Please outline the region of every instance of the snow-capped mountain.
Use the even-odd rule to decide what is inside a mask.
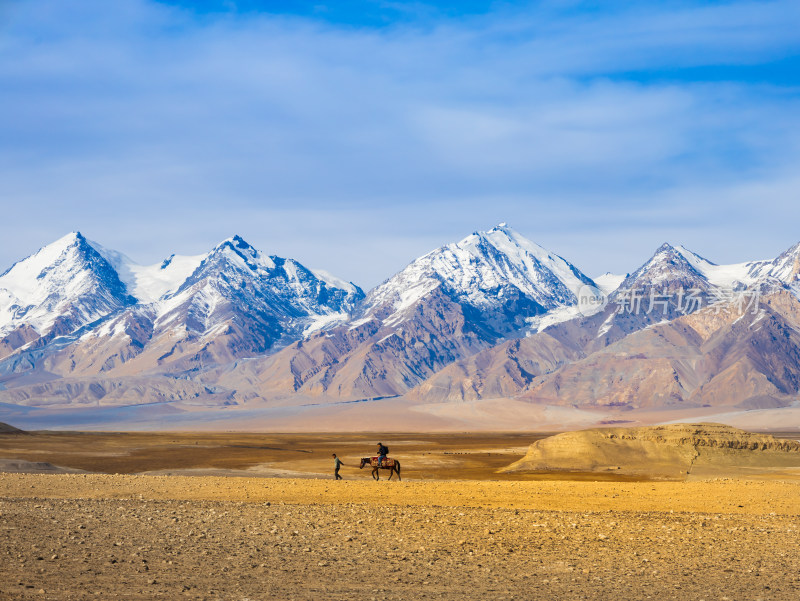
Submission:
[[[625,278],[617,288],[618,295],[630,290],[657,288],[672,288],[697,289],[706,292],[713,286],[702,270],[711,268],[713,264],[699,256],[684,249],[678,249],[665,242],[657,249],[652,257],[640,267]]]
[[[637,285],[651,286],[667,284],[673,286],[677,283],[692,283],[705,290],[710,288],[725,289],[736,291],[759,284],[781,284],[791,286],[797,284],[800,273],[800,244],[796,244],[773,260],[762,260],[731,264],[719,265],[680,245],[674,247],[665,243],[656,252],[652,258],[624,281],[619,287],[620,289],[631,288]]]
[[[606,274],[592,280],[570,263],[501,224],[425,254],[368,293],[325,272],[308,269],[294,260],[263,254],[236,235],[201,256],[172,255],[156,265],[141,265],[76,233],[59,240],[0,274],[0,402],[47,404],[154,402],[200,398],[210,402],[245,403],[257,398],[285,404],[310,395],[354,400],[407,394],[418,400],[452,400],[521,395],[581,404],[582,399],[614,399],[601,391],[598,378],[607,384],[619,381],[593,365],[621,374],[634,356],[643,368],[631,370],[632,390],[654,395],[640,406],[663,403],[657,387],[681,380],[671,399],[697,400],[728,395],[726,386],[738,386],[742,402],[759,403],[758,394],[775,395],[774,402],[791,402],[797,369],[782,370],[781,362],[795,362],[794,348],[800,319],[800,243],[773,259],[720,266],[681,246],[664,245],[627,277]],[[759,290],[761,316],[738,320],[724,310],[725,291]],[[580,304],[588,286],[598,288],[610,302],[589,313]],[[623,302],[631,289],[642,292],[638,311]],[[711,373],[714,391],[693,392],[697,386]],[[650,374],[659,374],[655,386],[635,387]],[[692,304],[679,291],[698,295],[703,301]],[[677,342],[676,348],[660,343],[660,333]],[[773,390],[768,384],[780,376],[787,380]],[[673,295],[668,303],[661,303],[661,293]],[[606,389],[629,391],[614,384]]]
[[[523,336],[534,319],[549,312],[576,306],[578,289],[594,283],[567,261],[526,239],[504,223],[486,232],[477,232],[456,243],[448,244],[421,257],[369,293],[360,309],[348,323],[292,345],[269,358],[252,362],[222,376],[222,381],[233,387],[244,376],[249,382],[260,381],[259,395],[269,396],[278,388],[291,387],[291,392],[338,395],[351,398],[402,394],[447,364],[493,345],[507,337]]]
[[[800,243],[772,260],[719,266],[682,246],[661,245],[650,259],[625,278],[608,274],[594,279],[602,291],[611,297],[608,306],[590,317],[563,320],[523,340],[507,341],[449,365],[427,379],[410,394],[411,398],[430,400],[470,400],[494,396],[537,395],[549,402],[574,404],[576,398],[589,405],[601,399],[603,403],[666,404],[704,398],[718,404],[784,403],[800,390],[800,365],[794,345],[800,334],[800,303],[796,302],[800,285]],[[681,354],[693,347],[691,361]]]
[[[35,353],[29,352],[35,336],[17,337],[13,343],[3,340],[1,356],[20,349],[0,369],[7,372],[36,369],[45,363],[50,373],[96,373],[124,369],[129,372],[154,370],[186,358],[181,368],[192,368],[192,360],[201,365],[262,353],[346,318],[364,295],[359,288],[322,272],[315,273],[294,260],[264,255],[237,236],[224,241],[205,255],[190,257],[173,255],[158,265],[141,267],[122,254],[85,239],[81,234],[71,234],[15,265],[3,277],[5,321],[19,328],[33,328],[39,337],[58,322],[59,345],[49,348],[39,339]]]
[[[136,302],[115,270],[79,232],[73,232],[44,247],[29,257],[18,262],[0,276],[0,338],[19,328],[30,328],[37,336],[66,334]]]
[[[350,283],[345,283],[321,272],[319,275],[292,259],[264,255],[237,235],[224,241],[203,258],[195,269],[175,291],[166,293],[156,304],[156,330],[162,330],[176,324],[202,335],[232,319],[247,323],[247,328],[256,337],[260,331],[262,340],[253,348],[263,353],[282,338],[299,339],[304,335],[345,320],[364,295],[360,288]]]
[[[640,330],[699,310],[719,302],[725,302],[737,298],[745,304],[755,301],[756,296],[752,289],[757,283],[778,282],[765,277],[759,278],[757,274],[768,262],[758,261],[729,265],[718,265],[684,247],[663,243],[647,261],[620,282],[618,277],[609,275],[601,277],[600,290],[607,296],[608,304],[596,313],[586,313],[587,319],[580,321],[577,328],[567,324],[560,326],[565,320],[548,324],[559,328],[562,337],[573,338],[572,344],[579,343],[584,352],[592,353]]]
[[[563,307],[576,305],[578,290],[583,286],[593,286],[594,282],[566,260],[525,238],[506,224],[502,223],[487,232],[476,232],[458,242],[445,245],[419,258],[369,293],[365,301],[365,316],[373,315],[390,325],[400,323],[410,315],[416,303],[436,289],[459,303],[481,313],[484,320],[499,332],[508,333],[523,326],[526,319]]]
[[[208,254],[191,256],[171,255],[161,263],[145,266],[139,265],[123,254],[106,248],[95,242],[89,242],[114,268],[132,295],[141,304],[149,304],[159,320],[170,321],[164,318],[190,298],[196,297],[193,303],[195,319],[201,321],[205,330],[213,321],[213,315],[199,315],[219,308],[224,302],[238,299],[252,310],[292,317],[306,320],[304,332],[310,333],[345,318],[363,296],[361,289],[322,270],[310,270],[295,260],[265,255],[251,246],[239,236],[234,236],[219,244]],[[212,286],[213,291],[205,291],[211,298],[197,292],[206,285]],[[254,291],[255,298],[246,298],[248,286]]]
[[[771,292],[783,288],[793,289],[797,295],[800,289],[800,244],[795,245],[773,260],[752,261],[735,264],[719,265],[682,246],[672,246],[665,243],[655,253],[652,258],[624,280],[611,295],[612,300],[620,298],[635,290],[648,295],[652,289],[654,293],[683,291],[703,298],[704,304],[710,304],[728,299],[745,291]],[[699,309],[703,304],[695,304]]]
[[[792,288],[796,291],[800,285],[800,242],[788,249],[772,261],[765,261],[753,262],[750,266],[749,275],[755,280],[773,280],[786,285]]]

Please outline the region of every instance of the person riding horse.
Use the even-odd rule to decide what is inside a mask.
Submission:
[[[379,472],[382,468],[390,471],[389,480],[391,480],[393,475],[397,474],[398,480],[402,479],[400,473],[401,467],[400,462],[396,459],[387,457],[388,453],[388,448],[379,443],[378,457],[365,457],[361,458],[359,468],[362,469],[366,466],[372,467],[372,476],[374,480],[380,480]]]
[[[377,443],[378,465],[379,468],[382,467],[383,462],[388,454],[389,450],[381,442]]]

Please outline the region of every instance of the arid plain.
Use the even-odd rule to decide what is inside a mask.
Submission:
[[[38,469],[52,473],[0,473],[0,599],[442,599],[796,599],[800,597],[800,481],[797,470],[762,471],[743,476],[692,481],[651,481],[612,474],[499,474],[495,471],[521,458],[538,435],[513,434],[405,435],[132,434],[50,432],[0,435],[0,460],[8,471]],[[372,481],[367,470],[358,471],[355,460],[370,453],[380,439],[402,463],[403,482]],[[343,482],[332,481],[332,452],[344,458]]]

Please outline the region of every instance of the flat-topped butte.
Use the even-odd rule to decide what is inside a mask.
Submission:
[[[537,441],[531,445],[525,457],[502,469],[501,473],[518,473],[548,471],[602,472],[610,471],[659,479],[688,479],[721,476],[743,476],[773,471],[775,475],[800,473],[800,442],[777,439],[770,435],[749,432],[721,424],[699,423],[627,428],[603,428],[563,433]]]

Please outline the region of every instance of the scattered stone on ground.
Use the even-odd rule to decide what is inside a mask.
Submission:
[[[0,599],[222,599],[239,601],[269,599],[548,599],[792,600],[800,599],[800,520],[800,482],[719,480],[704,482],[381,482],[235,478],[0,474]]]

